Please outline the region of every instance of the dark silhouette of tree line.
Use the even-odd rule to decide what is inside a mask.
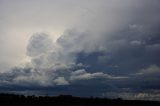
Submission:
[[[88,98],[84,97],[74,97],[70,95],[62,95],[50,97],[51,96],[33,96],[35,95],[28,96],[13,94],[5,94],[1,93],[0,96],[0,106],[11,106],[15,105],[22,106],[33,106],[37,105],[52,106],[143,106],[141,105],[148,106],[160,106],[160,102],[158,101],[152,101],[134,100],[122,100],[121,98],[113,99],[104,98],[92,97]]]

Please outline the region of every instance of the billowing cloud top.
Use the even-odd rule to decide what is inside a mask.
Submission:
[[[123,0],[119,1],[115,0],[103,0],[99,1],[93,0],[80,1],[70,0],[66,1],[62,0],[45,1],[39,0],[32,1],[16,0],[15,2],[2,0],[0,2],[0,40],[3,45],[0,45],[0,71],[0,90],[3,92],[16,92],[21,93],[30,92],[36,94],[43,94],[50,93],[51,95],[62,94],[69,94],[83,96],[98,96],[121,97],[127,99],[141,99],[160,100],[160,88],[159,84],[160,70],[160,60],[159,56],[160,52],[160,39],[159,35],[160,19],[160,14],[158,10],[160,9],[160,1],[156,0]]]

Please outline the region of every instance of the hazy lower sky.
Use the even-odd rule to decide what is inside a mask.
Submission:
[[[125,99],[135,99],[160,100],[160,56],[160,33],[159,29],[160,25],[160,0],[79,0],[0,0],[0,69],[0,92],[13,92],[26,94],[35,94],[39,95],[47,94],[51,95],[68,94],[79,96],[103,96],[112,98],[121,97]]]

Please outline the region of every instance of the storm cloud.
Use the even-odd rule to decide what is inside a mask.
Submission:
[[[158,100],[160,92],[160,78],[159,80],[160,72],[160,34],[159,30],[160,24],[160,0],[123,0],[119,1],[113,0],[112,1],[106,0],[99,2],[95,0],[78,1],[68,0],[67,2],[63,0],[59,1],[53,0],[48,3],[40,0],[38,4],[40,6],[36,6],[37,2],[22,2],[9,3],[2,0],[3,5],[0,11],[2,13],[0,19],[2,24],[0,26],[0,41],[4,44],[0,46],[1,52],[0,59],[0,78],[1,90],[7,89],[17,91],[20,89],[27,90],[34,90],[34,92],[47,89],[49,92],[54,91],[58,93],[71,94],[84,96],[89,96],[93,94],[95,96],[106,96],[121,97],[127,99],[141,99]],[[14,11],[9,9],[15,7]],[[24,38],[18,42],[17,39]],[[11,6],[9,8],[3,7],[5,6]],[[19,61],[22,59],[23,64]],[[30,14],[30,10],[34,10]],[[12,12],[16,14],[8,14]],[[19,13],[27,13],[21,15]],[[17,33],[22,29],[21,33]],[[90,95],[88,91],[92,92]],[[23,9],[20,5],[24,6]],[[30,17],[34,14],[33,18]],[[21,11],[15,11],[21,9]],[[30,18],[25,18],[25,16]]]

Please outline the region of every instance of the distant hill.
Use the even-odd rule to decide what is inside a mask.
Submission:
[[[44,96],[28,96],[12,94],[0,94],[0,106],[14,106],[12,105],[21,106],[33,106],[37,105],[52,106],[143,106],[160,106],[160,102],[158,101],[151,101],[133,100],[123,100],[120,98],[116,99],[98,98],[90,97],[92,98],[75,97],[74,97],[70,95],[62,95],[54,97]]]

